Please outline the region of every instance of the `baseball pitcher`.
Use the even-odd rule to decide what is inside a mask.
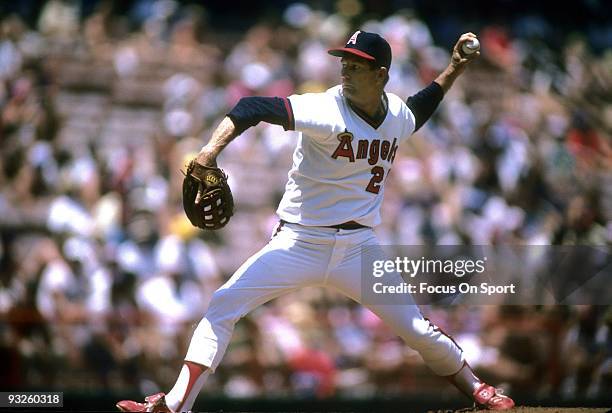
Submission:
[[[216,158],[223,148],[244,131],[262,121],[300,132],[283,198],[278,207],[279,224],[269,243],[242,265],[225,284],[214,293],[207,312],[194,332],[178,380],[168,394],[160,393],[145,398],[145,402],[121,401],[116,406],[124,412],[181,412],[190,410],[208,375],[214,372],[226,351],[236,322],[256,307],[272,299],[305,286],[332,287],[354,300],[366,305],[412,348],[416,350],[435,373],[446,377],[480,407],[502,410],[514,407],[514,401],[475,376],[457,343],[423,316],[409,293],[400,297],[403,302],[386,305],[362,303],[361,294],[361,252],[364,246],[377,251],[378,242],[372,228],[381,222],[380,212],[387,177],[395,160],[398,147],[428,120],[456,79],[480,53],[461,53],[464,42],[474,43],[476,36],[471,33],[462,34],[454,46],[450,64],[432,83],[405,101],[395,95],[384,91],[392,64],[391,48],[385,39],[374,33],[357,30],[343,47],[329,50],[330,54],[340,58],[342,83],[324,92],[280,97],[248,97],[241,99],[222,121],[187,170],[184,188],[187,215],[194,225],[211,230],[226,225],[233,212],[233,203],[225,175],[216,167]]]

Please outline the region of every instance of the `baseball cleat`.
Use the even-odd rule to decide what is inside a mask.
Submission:
[[[167,405],[165,399],[165,393],[158,393],[153,395],[145,397],[145,402],[143,403],[127,400],[123,400],[117,403],[116,406],[121,412],[129,412],[138,413],[142,412],[161,413],[174,413]]]
[[[513,408],[515,405],[514,401],[509,397],[502,394],[502,389],[497,389],[485,383],[482,383],[473,394],[475,402],[482,407],[492,410],[505,410]]]

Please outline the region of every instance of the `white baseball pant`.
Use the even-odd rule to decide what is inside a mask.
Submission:
[[[373,229],[341,230],[324,227],[307,227],[296,224],[284,223],[266,246],[246,261],[223,286],[214,293],[207,312],[194,332],[185,360],[207,366],[213,371],[217,368],[229,344],[235,323],[256,307],[283,294],[308,286],[333,287],[352,299],[366,306],[379,317],[414,350],[418,351],[429,367],[439,376],[449,376],[459,371],[464,363],[463,352],[452,339],[423,317],[419,309],[409,294],[401,294],[400,303],[377,305],[361,302],[361,254],[363,246],[379,246]],[[383,251],[378,247],[383,260]]]

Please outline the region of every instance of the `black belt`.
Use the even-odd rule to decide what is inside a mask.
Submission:
[[[327,226],[323,226],[323,227],[328,228],[340,229],[345,230],[355,230],[364,228],[368,228],[367,226],[357,223],[359,222],[353,221],[349,221],[344,223],[336,225]],[[287,223],[286,221],[282,220],[280,220],[281,226]]]

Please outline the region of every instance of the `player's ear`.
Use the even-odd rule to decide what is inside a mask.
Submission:
[[[384,86],[388,81],[389,77],[388,71],[388,68],[384,67],[380,67],[377,72],[377,80],[380,80]]]

